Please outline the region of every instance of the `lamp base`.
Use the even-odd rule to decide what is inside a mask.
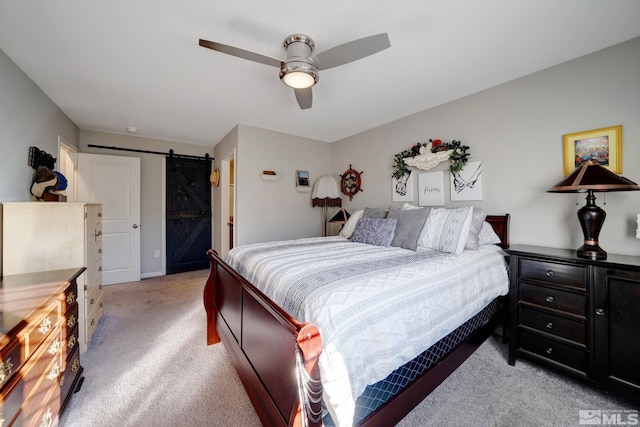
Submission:
[[[605,251],[596,244],[594,245],[586,245],[586,244],[577,249],[577,257],[582,258],[593,260],[605,260],[607,257],[607,252]]]
[[[595,204],[595,200],[594,191],[589,188],[586,200],[587,204],[578,210],[577,214],[584,236],[584,243],[577,251],[577,257],[593,260],[603,260],[607,258],[607,254],[598,244],[598,237],[606,216],[606,212]]]

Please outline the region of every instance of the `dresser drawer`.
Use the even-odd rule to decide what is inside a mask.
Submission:
[[[540,281],[550,283],[557,285],[563,285],[586,290],[586,286],[588,277],[587,275],[588,271],[586,266],[573,265],[528,259],[521,259],[519,275],[521,279],[526,279]]]
[[[48,308],[43,317],[40,317],[26,329],[22,336],[24,353],[24,360],[28,359],[53,329],[55,328],[59,321],[59,308],[56,303]]]
[[[71,308],[76,305],[78,295],[77,291],[77,287],[75,281],[74,281],[73,285],[69,286],[61,297],[61,311],[63,315]]]
[[[78,324],[71,330],[70,330],[63,344],[63,348],[62,359],[64,360],[68,359],[69,355],[74,351],[75,347],[77,347],[79,342],[79,325]]]
[[[24,383],[20,376],[15,376],[6,386],[3,390],[2,400],[0,403],[0,419],[4,419],[4,424],[0,424],[1,425],[8,425],[10,420],[12,420],[18,412],[23,401],[24,397],[23,391]]]
[[[20,345],[18,341],[14,339],[9,342],[9,344],[2,348],[0,355],[0,386],[2,386],[9,381],[12,376],[19,368],[23,360],[21,357],[22,353]]]
[[[80,359],[79,346],[76,346],[66,363],[66,365],[59,378],[59,382],[61,389],[61,405],[64,407],[65,401],[68,397],[75,379],[80,373]]]
[[[536,305],[582,316],[585,316],[587,304],[587,299],[586,295],[569,292],[526,283],[520,283],[520,301]]]
[[[34,393],[38,393],[43,387],[47,389],[54,387],[57,382],[59,373],[62,367],[62,356],[64,341],[60,335],[60,330],[56,329],[49,339],[41,346],[33,357],[26,363],[24,368],[19,372],[23,375],[24,387],[24,397]]]
[[[23,426],[57,426],[59,422],[60,400],[60,387],[43,387],[28,399],[23,406]]]
[[[587,355],[586,351],[567,345],[521,330],[519,338],[521,348],[535,354],[562,364],[586,373],[587,365]]]
[[[586,323],[569,319],[526,307],[520,307],[519,311],[520,317],[520,324],[532,328],[582,344],[586,344]]]
[[[88,345],[94,332],[98,325],[99,321],[102,316],[104,312],[103,295],[100,295],[98,299],[95,302],[90,312],[88,313],[86,321],[87,322],[86,329],[86,336],[85,338]]]

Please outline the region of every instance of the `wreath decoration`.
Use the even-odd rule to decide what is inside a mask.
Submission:
[[[419,142],[410,148],[394,155],[394,163],[392,176],[398,180],[400,180],[411,172],[404,161],[405,158],[451,150],[449,159],[451,163],[449,168],[452,174],[460,172],[468,161],[470,156],[469,147],[456,140],[447,143],[438,139],[434,140],[430,139],[428,143],[423,143]]]

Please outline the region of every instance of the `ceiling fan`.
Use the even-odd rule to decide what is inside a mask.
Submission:
[[[293,88],[298,104],[302,110],[312,107],[312,91],[311,87],[317,83],[319,78],[319,71],[346,64],[376,53],[390,47],[390,43],[387,33],[381,33],[342,44],[324,51],[312,56],[315,46],[313,39],[305,34],[293,34],[285,38],[283,44],[286,54],[286,59],[282,60],[228,45],[203,39],[199,39],[200,46],[241,58],[276,67],[280,69],[279,78],[288,86]]]

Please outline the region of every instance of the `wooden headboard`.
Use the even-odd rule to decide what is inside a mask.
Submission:
[[[502,243],[499,245],[504,249],[508,248],[509,244],[509,230],[510,214],[506,214],[504,215],[487,215],[485,220],[491,225],[496,233],[500,239]]]

